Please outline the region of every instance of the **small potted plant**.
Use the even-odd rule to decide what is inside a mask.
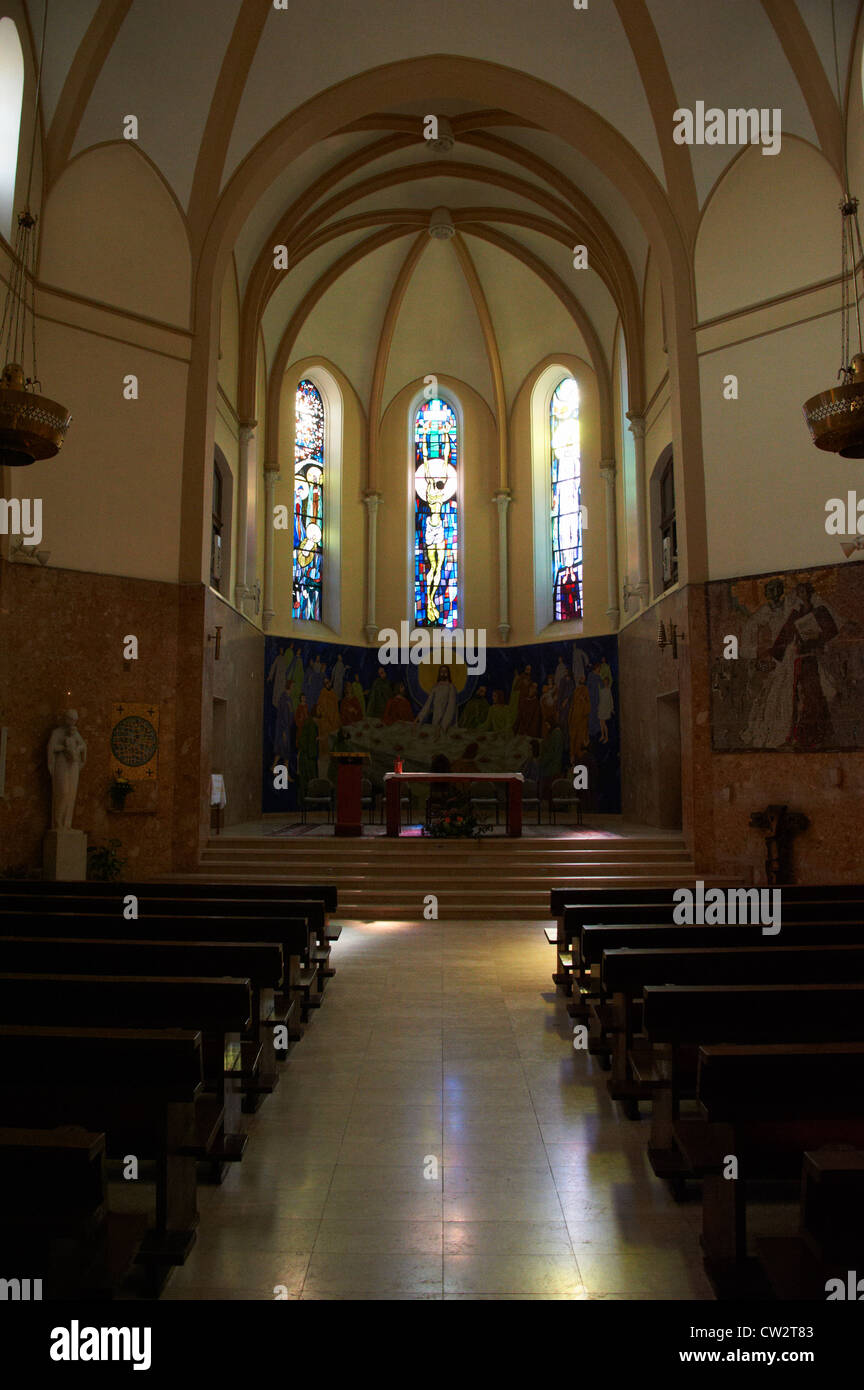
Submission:
[[[87,875],[90,880],[106,882],[116,881],[120,879],[126,862],[117,852],[123,847],[120,839],[109,839],[105,844],[89,846],[87,852]]]
[[[118,811],[124,810],[127,797],[134,791],[134,786],[122,772],[116,771],[110,786],[110,797],[112,809]]]

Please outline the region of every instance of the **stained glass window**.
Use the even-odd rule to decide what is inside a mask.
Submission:
[[[321,621],[324,511],[324,409],[321,395],[312,381],[304,379],[299,382],[295,398],[295,450],[293,601],[293,617],[297,620]]]
[[[552,567],[554,621],[564,621],[582,617],[582,531],[579,408],[579,391],[577,383],[572,377],[565,377],[553,393],[550,404]]]
[[[416,412],[414,423],[414,560],[415,626],[458,627],[458,503],[457,499],[458,427],[456,416],[451,406],[440,397],[423,402]]]

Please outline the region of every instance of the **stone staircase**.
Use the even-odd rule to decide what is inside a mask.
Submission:
[[[667,834],[598,839],[526,837],[516,841],[501,837],[462,842],[407,837],[391,841],[380,836],[351,839],[308,836],[282,839],[233,836],[229,833],[210,839],[202,852],[198,873],[182,876],[190,881],[200,876],[212,881],[244,882],[336,883],[340,897],[336,920],[417,920],[423,917],[425,900],[432,894],[437,900],[438,920],[488,920],[550,921],[549,891],[553,886],[676,885],[692,882],[696,870],[682,838]]]

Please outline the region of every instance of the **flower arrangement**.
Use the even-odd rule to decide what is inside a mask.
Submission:
[[[422,832],[432,838],[479,838],[492,830],[492,825],[477,818],[469,806],[448,804],[431,812],[428,823]]]
[[[110,785],[110,796],[112,808],[123,811],[127,797],[134,791],[134,784],[121,772],[117,770]]]

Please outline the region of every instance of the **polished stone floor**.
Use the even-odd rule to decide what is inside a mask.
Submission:
[[[605,1076],[586,1054],[572,1049],[568,1016],[550,981],[555,956],[539,926],[421,922],[346,926],[333,954],[338,973],[328,986],[324,1003],[284,1067],[279,1087],[250,1122],[250,1147],[221,1187],[200,1189],[201,1224],[197,1243],[184,1267],[175,1271],[163,1297],[174,1299],[677,1299],[712,1299],[699,1254],[699,1204],[676,1205],[644,1157],[646,1126],[625,1120],[605,1094]]]

